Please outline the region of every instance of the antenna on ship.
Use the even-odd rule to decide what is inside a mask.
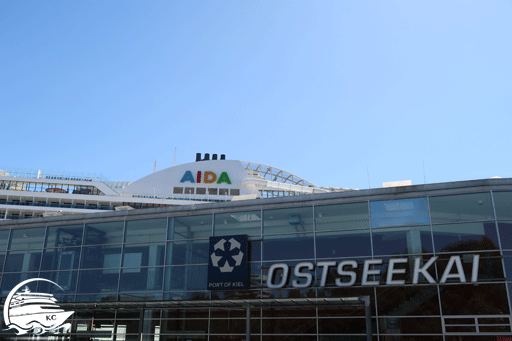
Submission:
[[[177,148],[175,148],[174,159],[174,166],[176,166],[177,160]]]
[[[157,167],[157,162],[155,159],[154,168],[154,173],[156,173]]]

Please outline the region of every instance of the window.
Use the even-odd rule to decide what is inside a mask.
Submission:
[[[196,194],[201,195],[205,195],[206,193],[206,188],[196,188]]]
[[[192,187],[185,187],[185,192],[183,193],[188,194],[194,194],[194,188]]]
[[[223,188],[219,189],[219,195],[227,195],[229,194],[229,190],[227,189],[221,189]]]
[[[217,195],[218,191],[218,189],[216,188],[208,188],[208,194],[211,195]]]
[[[174,187],[173,190],[173,194],[183,194],[183,187]]]
[[[232,196],[236,196],[240,195],[240,190],[238,189],[231,189],[230,191],[230,195]]]
[[[404,199],[396,200],[378,201],[370,202],[371,220],[372,227],[394,226],[407,225],[420,225],[429,224],[429,220],[427,200],[426,198],[416,198],[412,199]]]

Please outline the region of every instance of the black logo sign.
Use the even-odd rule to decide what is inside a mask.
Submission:
[[[249,285],[249,278],[247,264],[248,249],[247,246],[247,235],[237,235],[235,236],[210,237],[209,242],[209,258],[207,290],[229,290],[246,289]]]

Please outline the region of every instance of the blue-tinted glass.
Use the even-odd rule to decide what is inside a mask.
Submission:
[[[79,274],[79,278],[78,293],[100,293],[112,291],[117,291],[119,278],[119,269],[103,269],[99,270],[82,270]]]
[[[163,294],[160,292],[146,292],[142,293],[138,293],[120,294],[119,297],[119,301],[140,301],[144,302],[151,301],[161,301],[163,298]],[[148,325],[153,324],[153,330],[156,324],[157,327],[158,325],[158,320],[145,320],[145,324]],[[132,337],[135,335],[125,335],[128,337]],[[150,336],[152,335],[148,335],[146,336]]]
[[[263,234],[287,233],[291,233],[313,231],[313,208],[311,207],[288,208],[286,209],[264,210]]]
[[[490,192],[482,193],[466,194],[445,196],[429,197],[430,209],[432,219],[432,223],[441,223],[462,221],[483,220],[492,220],[494,217]]]
[[[315,212],[316,218],[315,222],[316,226],[316,231],[339,230],[365,228],[369,227],[368,202],[362,202],[364,203],[343,204],[319,206],[315,206]]]
[[[24,272],[22,273],[14,273],[4,274],[2,277],[1,294],[5,296],[16,286],[22,282],[28,279],[34,278],[38,278],[39,272]],[[28,287],[30,291],[35,292],[37,291],[37,287],[38,281],[27,283],[26,287]]]
[[[103,246],[100,245],[96,246],[83,247],[81,268],[89,269],[96,268],[119,268],[121,263],[121,245],[109,245]]]
[[[5,251],[7,247],[9,235],[10,230],[2,230],[4,231],[0,231],[0,251]]]
[[[157,290],[162,290],[163,267],[149,267],[145,268],[127,268],[121,270],[120,291],[134,291]]]
[[[494,203],[497,219],[512,219],[512,192],[493,192]]]
[[[250,262],[261,261],[261,244],[262,244],[261,240],[256,240],[258,241],[252,240],[248,240],[248,247],[250,251],[248,261]]]
[[[209,251],[209,240],[184,240],[182,241],[168,242],[167,257],[166,265],[174,265],[197,264],[203,264],[208,263]]]
[[[40,228],[20,229],[12,230],[11,241],[9,249],[11,250],[32,249],[42,249],[43,245],[46,227],[42,227]]]
[[[159,219],[151,219],[141,220],[127,221],[126,230],[125,243],[151,242],[156,241],[164,241],[166,238],[167,222],[167,218],[163,218]]]
[[[78,271],[58,271],[56,272],[41,272],[39,277],[47,279],[52,281],[60,286],[64,291],[61,290],[56,286],[48,282],[40,281],[38,291],[40,292],[56,294],[74,294],[76,289],[76,284]]]
[[[512,249],[512,222],[498,222],[498,225],[500,236],[501,245],[503,249]]]
[[[392,228],[378,229],[374,229],[372,232],[374,254],[377,255],[412,254],[433,253],[432,239],[430,226],[417,226],[413,227]]]
[[[152,266],[156,266],[163,265],[164,261],[165,245],[162,243],[150,243],[148,244],[125,244],[123,252],[123,267],[131,267]]]
[[[66,270],[77,269],[79,263],[81,248],[79,247],[71,247],[69,248],[65,248],[45,249],[43,256],[42,266],[41,270]]]
[[[41,251],[11,251],[7,253],[7,258],[5,264],[4,272],[33,271],[39,271],[41,258]]]
[[[462,285],[439,285],[442,313],[448,315],[509,315],[509,307],[507,294],[505,284],[499,284]]]
[[[169,232],[168,237],[175,240],[186,239],[209,238],[212,234],[212,215],[202,215],[198,216],[180,217],[169,218]]]
[[[257,235],[261,235],[261,211],[240,212],[220,214],[215,214],[214,236],[237,235],[247,235],[252,236]]]
[[[367,256],[371,256],[371,245],[370,230],[351,230],[349,231],[325,232],[318,232],[316,235],[316,242],[317,258],[351,257]]]
[[[200,265],[198,266],[178,266],[166,267],[165,272],[165,278],[164,291],[173,291],[202,290],[206,289],[207,281],[207,265]]]
[[[494,250],[498,249],[498,240],[496,230],[495,222],[481,222],[479,223],[467,223],[459,224],[437,225],[433,225],[433,232],[435,251],[438,252],[453,252],[466,251],[489,250]]]
[[[429,224],[429,220],[427,200],[426,198],[416,198],[412,199],[389,200],[385,201],[374,201],[370,202],[371,222],[372,227],[394,226],[407,225],[418,225]]]
[[[79,246],[82,244],[82,240],[84,225],[80,223],[80,225],[63,226],[59,226],[49,227],[48,230],[45,245],[46,248],[60,247]]]
[[[289,234],[269,236],[265,236],[263,239],[263,260],[280,260],[303,259],[314,258],[314,241],[312,233],[298,234]]]
[[[0,252],[0,273],[3,272],[3,268],[6,255],[6,253],[4,252]]]
[[[188,291],[182,292],[176,291],[165,293],[164,294],[164,300],[206,300],[210,299],[210,292],[208,291],[199,291],[195,290],[197,291]],[[164,320],[163,323],[167,323]],[[165,310],[164,313],[166,312]]]
[[[110,222],[108,223],[86,224],[86,230],[85,245],[111,244],[123,242],[124,222]]]

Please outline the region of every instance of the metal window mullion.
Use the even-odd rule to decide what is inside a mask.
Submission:
[[[165,279],[166,269],[168,241],[169,231],[169,220],[171,219],[170,217],[166,217],[166,228],[164,246],[164,262],[163,266],[162,283],[162,287],[161,291],[162,295],[162,300],[163,298],[163,294],[165,290],[164,285],[165,287]]]
[[[126,230],[127,222],[125,218],[124,220],[123,235],[121,247],[121,251],[119,269],[118,277],[117,296],[118,300],[119,298],[120,287],[121,277],[120,279],[121,274],[121,270],[123,265],[124,255],[124,250],[126,235]]]
[[[315,207],[314,203],[312,207],[313,219],[313,235],[314,259],[316,265],[317,258],[317,254],[316,249],[317,251],[316,242],[316,218]]]
[[[41,257],[39,266],[38,271],[38,275],[39,279],[41,275],[41,271],[43,260],[43,253],[44,255],[45,248],[44,248],[47,236],[48,230],[48,226],[45,226],[45,231],[43,241],[43,245],[41,251]],[[39,283],[37,286],[37,290],[39,290]]]
[[[9,232],[7,240],[7,246],[5,252],[5,256],[3,262],[2,273],[5,273],[5,267],[8,254],[8,250],[10,249],[11,239],[12,233],[12,229],[13,228],[9,229]],[[3,277],[5,276],[0,276],[0,284],[3,284]],[[1,285],[0,287],[1,289]]]
[[[76,301],[78,289],[79,280],[81,276],[82,269],[81,266],[82,256],[84,251],[83,250],[85,242],[86,234],[86,223],[83,223],[83,228],[82,239],[80,247],[80,254],[79,258],[78,267],[77,279],[75,289],[75,303]]]

